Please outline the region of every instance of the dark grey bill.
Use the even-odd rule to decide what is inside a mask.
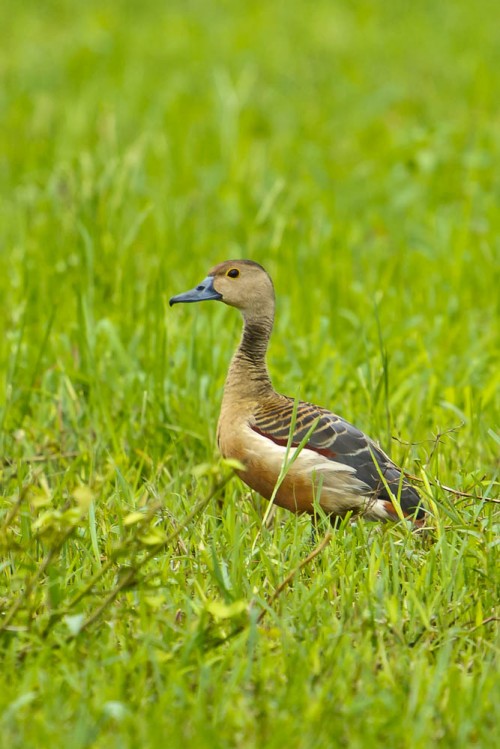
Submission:
[[[222,295],[214,289],[213,284],[214,280],[214,276],[208,276],[195,288],[189,291],[185,292],[173,297],[169,301],[169,305],[172,306],[177,303],[191,303],[209,300],[222,300]]]

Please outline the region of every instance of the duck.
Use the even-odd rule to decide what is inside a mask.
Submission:
[[[318,504],[333,523],[340,518],[361,516],[372,521],[398,521],[408,517],[417,527],[424,523],[425,511],[419,494],[403,473],[374,440],[340,416],[323,407],[278,393],[273,387],[266,362],[266,357],[275,317],[275,292],[271,277],[262,265],[249,259],[227,260],[214,266],[195,288],[172,297],[168,305],[209,301],[218,301],[239,310],[243,318],[242,337],[230,363],[224,387],[217,432],[217,444],[222,457],[235,461],[236,472],[243,482],[267,500],[294,513],[316,515]]]

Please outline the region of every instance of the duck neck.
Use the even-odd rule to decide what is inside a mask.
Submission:
[[[273,315],[271,310],[267,315],[260,314],[258,318],[248,314],[244,314],[244,324],[242,338],[230,364],[225,386],[225,395],[235,395],[240,398],[258,398],[273,390],[266,363],[266,355],[273,324]]]

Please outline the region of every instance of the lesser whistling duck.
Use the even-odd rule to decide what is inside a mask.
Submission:
[[[273,388],[266,365],[266,353],[274,321],[275,303],[274,287],[271,278],[262,266],[250,260],[231,260],[216,265],[196,288],[171,298],[170,305],[216,299],[240,310],[244,319],[243,335],[231,362],[225,384],[217,436],[219,448],[223,457],[236,459],[246,468],[237,472],[241,479],[265,498],[270,500],[282,468],[290,432],[293,427],[292,446],[297,447],[311,433],[295,461],[290,466],[274,498],[276,504],[296,513],[313,513],[315,499],[330,517],[343,517],[350,511],[371,520],[396,520],[400,517],[393,504],[393,494],[398,498],[402,513],[420,524],[424,517],[420,496],[406,481],[397,467],[376,443],[347,421],[324,408],[279,394]]]

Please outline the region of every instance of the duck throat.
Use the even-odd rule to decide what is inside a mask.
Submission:
[[[225,386],[226,391],[236,390],[245,397],[259,396],[273,389],[266,364],[266,354],[273,324],[272,317],[263,316],[256,319],[245,317],[242,338],[231,362]]]

